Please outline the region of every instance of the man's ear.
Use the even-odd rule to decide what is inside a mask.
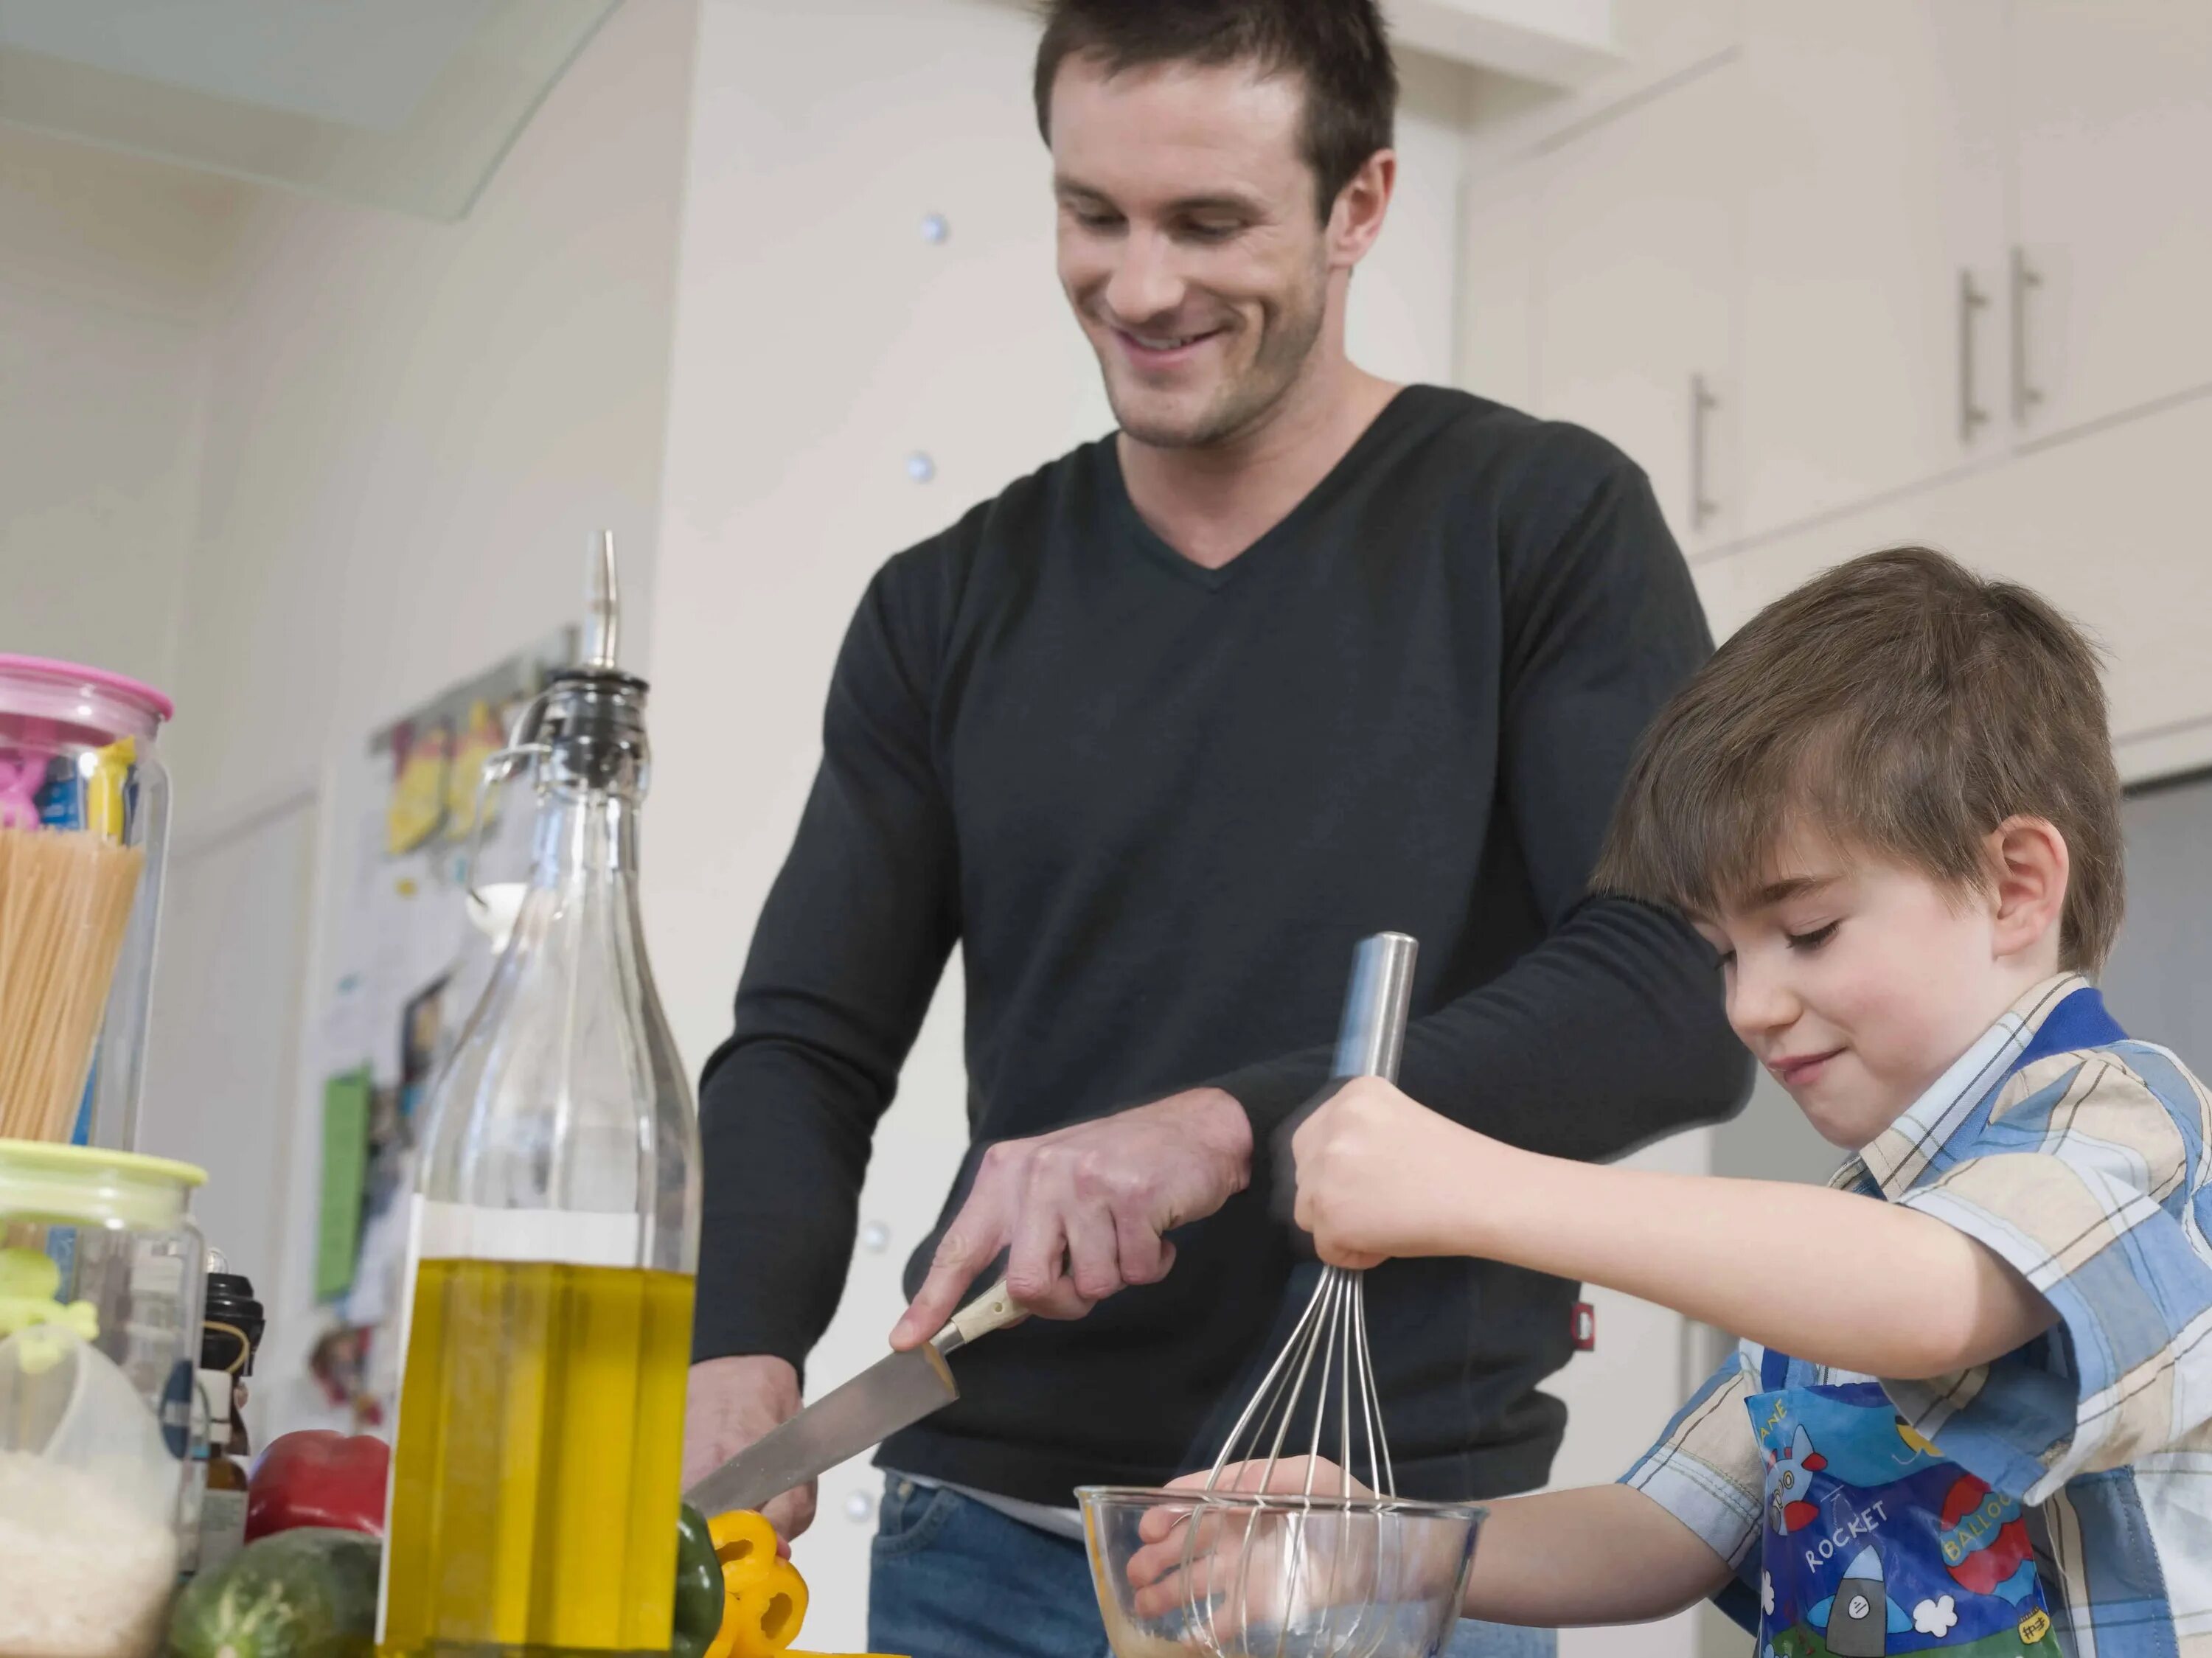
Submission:
[[[1341,191],[1332,207],[1326,233],[1331,267],[1350,269],[1364,258],[1381,234],[1395,188],[1397,160],[1395,151],[1385,149],[1372,155]]]
[[[1990,836],[1996,947],[2000,956],[2016,956],[2038,948],[2048,938],[2055,951],[2058,948],[2070,871],[2069,853],[2062,833],[2045,818],[2018,815],[2005,821]]]

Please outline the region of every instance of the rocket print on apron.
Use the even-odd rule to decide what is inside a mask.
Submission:
[[[2055,1658],[2056,1644],[2021,1505],[1950,1461],[1903,1421],[1877,1383],[1778,1388],[1785,1358],[1770,1353],[1764,1376],[1771,1388],[1747,1400],[1767,1467],[1761,1540],[1759,1658],[1875,1658],[1928,1651],[1984,1658]]]

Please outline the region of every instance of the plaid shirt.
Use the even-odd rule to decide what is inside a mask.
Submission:
[[[2021,1272],[2058,1314],[2053,1330],[1990,1364],[1936,1380],[1881,1383],[1903,1418],[1964,1469],[2023,1502],[2061,1651],[2070,1658],[2212,1658],[2212,1097],[2170,1050],[2126,1038],[2084,979],[2069,974],[2043,983],[2020,1001],[1890,1127],[1837,1174],[1832,1186],[1923,1211],[1975,1238]],[[1747,1341],[1703,1386],[1622,1482],[1650,1495],[1738,1569],[1738,1579],[1716,1599],[1740,1621],[1756,1627],[1764,1465],[1743,1400],[1762,1389],[1763,1349]],[[1871,1379],[1791,1358],[1780,1385],[1799,1387]]]

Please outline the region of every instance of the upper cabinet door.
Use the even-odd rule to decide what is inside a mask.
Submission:
[[[1744,58],[1745,97],[1741,519],[1740,534],[1765,533],[1927,478],[2003,445],[2006,425],[2002,166],[2002,0],[1760,0],[1749,9]]]
[[[2022,435],[2050,434],[2212,383],[2212,6],[2201,0],[2011,0],[2009,15],[2019,303],[2014,388]]]
[[[1742,147],[1735,64],[1724,64],[1596,121],[1540,158],[1534,212],[1537,304],[1533,376],[1540,412],[1585,425],[1613,441],[1646,470],[1676,537],[1689,549],[1727,537],[1736,505],[1732,429],[1735,398],[1732,314],[1736,288],[1739,228],[1734,183]]]

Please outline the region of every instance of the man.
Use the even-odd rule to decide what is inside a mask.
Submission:
[[[1037,113],[1054,162],[1060,281],[1099,359],[1120,432],[1050,465],[882,569],[860,607],[830,686],[821,772],[740,981],[734,1029],[702,1084],[708,1191],[686,1460],[703,1470],[798,1409],[799,1368],[841,1294],[871,1137],[953,944],[964,945],[972,1151],[896,1344],[927,1339],[1003,1252],[1015,1297],[1039,1316],[961,1355],[962,1400],[884,1445],[889,1478],[870,1604],[873,1649],[908,1654],[1098,1652],[1103,1637],[1069,1511],[1079,1483],[1157,1483],[1212,1455],[1307,1267],[1270,1210],[1273,1133],[1322,1083],[1353,943],[1389,927],[1422,941],[1401,1078],[1408,1093],[1501,1139],[1559,1156],[1601,1157],[1732,1108],[1747,1073],[1719,1012],[1711,952],[1673,918],[1583,890],[1637,735],[1711,647],[1686,572],[1639,471],[1600,440],[1449,391],[1383,383],[1345,355],[1347,285],[1382,228],[1394,184],[1395,76],[1374,0],[1054,0],[1038,56]],[[1425,1497],[1498,1496],[1543,1483],[1565,1413],[1534,1386],[1571,1352],[1571,1285],[1481,1262],[1401,1262],[1369,1281],[1369,1330],[1401,1491]],[[1474,1632],[1466,1650],[1525,1652],[1528,1632]],[[811,1519],[809,1491],[771,1508],[787,1535]]]

